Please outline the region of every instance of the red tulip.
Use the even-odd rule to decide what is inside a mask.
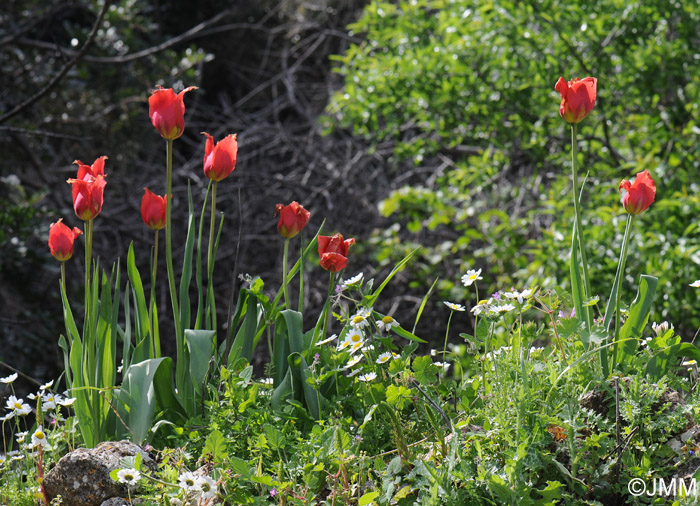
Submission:
[[[344,240],[343,234],[336,234],[332,236],[318,236],[318,251],[320,258],[320,264],[322,268],[331,272],[337,272],[343,269],[347,266],[347,260],[348,250],[351,245],[355,244],[355,238]]]
[[[145,192],[141,204],[141,215],[145,224],[152,229],[159,230],[165,227],[166,223],[167,196],[162,197],[155,194],[147,188],[144,188]]]
[[[197,89],[197,87],[189,87],[177,94],[170,88],[164,88],[159,85],[157,89],[153,90],[149,100],[149,116],[153,125],[163,138],[171,140],[179,138],[184,133],[184,117],[185,111],[184,98],[184,94],[192,90]]]
[[[622,197],[622,203],[626,211],[632,215],[636,215],[640,214],[644,211],[654,202],[656,191],[655,184],[647,169],[637,174],[634,183],[630,183],[627,179],[620,182],[619,189],[620,194],[625,191]]]
[[[58,222],[51,224],[49,232],[49,245],[52,256],[62,262],[66,261],[71,258],[73,251],[73,247],[75,238],[82,234],[82,231],[76,227],[71,230],[69,227],[62,223],[62,219],[59,219]]]
[[[597,79],[593,77],[587,77],[583,79],[573,79],[569,82],[565,81],[563,77],[560,77],[555,86],[555,90],[559,92],[561,96],[560,114],[563,119],[568,122],[574,124],[578,123],[584,119],[594,108],[597,94]]]
[[[227,136],[215,145],[213,137],[205,132],[201,133],[208,138],[205,145],[204,168],[204,174],[211,180],[217,182],[222,180],[229,176],[235,168],[237,157],[237,134],[232,134]]]
[[[82,220],[87,221],[96,217],[101,211],[103,203],[103,194],[106,183],[104,172],[104,166],[107,156],[103,156],[95,160],[91,167],[78,160],[73,163],[80,165],[76,179],[69,179],[66,181],[72,185],[72,193],[75,213]]]
[[[279,233],[285,238],[290,239],[297,235],[306,225],[310,217],[310,212],[295,201],[286,206],[277,203],[275,215],[279,212],[280,216],[277,228]]]

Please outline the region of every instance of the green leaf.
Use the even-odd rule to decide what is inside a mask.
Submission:
[[[152,425],[156,407],[157,398],[154,385],[156,374],[160,369],[170,379],[172,360],[168,357],[155,359],[149,359],[136,364],[132,364],[124,374],[124,380],[118,394],[119,403],[117,408],[121,418],[127,426],[130,433],[135,441],[142,442],[144,441]]]
[[[206,440],[202,451],[202,455],[211,455],[215,462],[220,463],[226,458],[228,454],[226,448],[226,440],[220,430],[215,430],[210,433]]]
[[[270,424],[263,425],[263,430],[266,436],[271,449],[276,450],[282,449],[285,445],[285,441],[283,433],[278,429],[274,426]]]
[[[373,504],[374,499],[376,499],[380,494],[379,492],[374,491],[366,493],[358,499],[358,506],[364,506],[368,505]]]
[[[401,385],[397,386],[392,384],[387,388],[386,393],[386,399],[388,404],[398,409],[402,409],[407,402],[411,399],[412,391],[409,389]]]
[[[437,381],[438,373],[438,368],[434,365],[430,356],[418,356],[413,361],[413,368],[416,381],[423,385],[433,384]]]
[[[650,316],[652,302],[655,296],[655,292],[658,282],[658,278],[646,275],[641,275],[637,295],[629,310],[629,315],[625,323],[620,330],[619,335],[619,341],[628,340],[620,347],[618,362],[622,364],[631,362],[638,348],[638,341],[642,336],[643,330],[647,323]]]
[[[200,330],[186,329],[185,334],[186,342],[188,349],[189,362],[188,366],[190,379],[195,392],[200,396],[202,392],[202,384],[206,376],[210,366],[210,362],[213,356],[215,334],[215,330]]]

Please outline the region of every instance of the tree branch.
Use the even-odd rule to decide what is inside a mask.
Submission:
[[[81,58],[87,51],[94,42],[98,29],[112,0],[104,0],[103,6],[98,15],[86,41],[82,48],[71,58],[51,81],[38,92],[30,97],[10,111],[0,117],[0,125],[18,114],[45,96],[68,72]]]

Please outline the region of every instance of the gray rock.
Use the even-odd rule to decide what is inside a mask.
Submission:
[[[155,471],[157,465],[137,444],[126,441],[100,443],[95,449],[77,449],[62,457],[53,469],[46,474],[44,484],[49,500],[61,494],[64,503],[73,506],[101,506],[107,499],[128,497],[126,485],[113,481],[109,472],[123,467],[119,460],[125,457],[135,456],[140,452],[142,456],[142,463],[145,469],[151,472]],[[122,504],[129,502],[122,499]]]

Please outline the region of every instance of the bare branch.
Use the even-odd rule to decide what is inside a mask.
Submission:
[[[30,97],[10,111],[0,117],[0,125],[18,114],[28,107],[42,98],[56,85],[81,58],[87,51],[94,42],[98,29],[112,0],[104,0],[103,6],[98,15],[86,41],[82,48],[71,58],[51,81],[38,92]]]

